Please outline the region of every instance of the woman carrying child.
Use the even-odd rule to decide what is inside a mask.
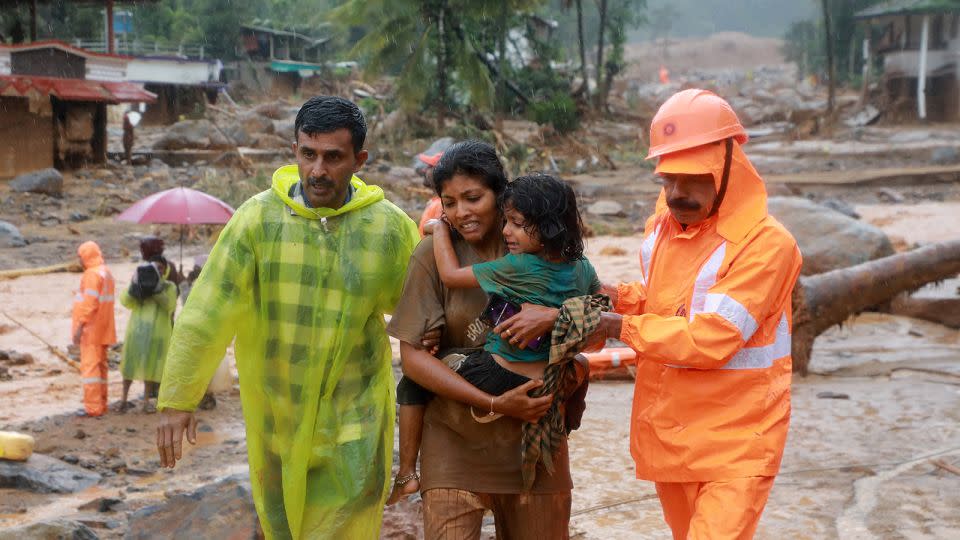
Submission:
[[[435,187],[442,201],[447,222],[436,227],[435,238],[427,237],[412,256],[404,291],[387,331],[401,341],[401,355],[405,376],[398,388],[401,431],[400,466],[391,501],[420,489],[423,495],[426,538],[457,537],[478,538],[484,512],[492,509],[500,538],[567,538],[572,486],[565,436],[553,456],[554,473],[539,472],[529,492],[523,493],[521,466],[521,422],[537,421],[551,405],[552,395],[532,399],[527,393],[540,386],[550,343],[527,351],[492,333],[480,317],[488,303],[487,291],[514,305],[536,303],[557,307],[567,298],[595,293],[600,288],[593,269],[582,257],[582,227],[572,190],[560,181],[546,176],[523,177],[507,188],[505,174],[492,146],[471,140],[448,148],[434,172]],[[437,357],[418,346],[425,333],[443,327]],[[551,309],[533,335],[549,335],[557,311]],[[439,360],[454,351],[467,355],[459,365],[450,366]],[[415,472],[422,425],[421,478]],[[505,212],[501,212],[497,199],[502,196]],[[510,254],[504,257],[505,240]]]

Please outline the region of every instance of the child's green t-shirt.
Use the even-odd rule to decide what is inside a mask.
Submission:
[[[558,309],[567,299],[596,293],[601,288],[595,269],[585,257],[573,262],[557,263],[548,261],[534,254],[509,254],[493,261],[472,265],[473,272],[483,290],[488,294],[497,294],[516,304],[531,303]],[[523,362],[543,361],[549,359],[549,339],[547,335],[538,350],[522,349],[513,346],[492,331],[488,335],[484,350],[496,354],[510,361]]]

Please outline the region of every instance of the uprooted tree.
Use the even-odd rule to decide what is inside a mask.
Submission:
[[[960,240],[935,244],[853,266],[812,276],[802,276],[794,292],[793,305],[793,329],[792,354],[794,371],[806,374],[815,338],[830,327],[840,324],[856,314],[882,305],[902,293],[914,291],[926,284],[947,279],[960,273]]]

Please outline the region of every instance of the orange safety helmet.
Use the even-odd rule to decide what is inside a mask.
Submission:
[[[746,143],[748,139],[746,131],[728,102],[714,93],[703,89],[687,89],[674,94],[660,107],[651,124],[649,153],[646,159],[651,159],[675,152],[696,147],[733,137],[741,145]]]

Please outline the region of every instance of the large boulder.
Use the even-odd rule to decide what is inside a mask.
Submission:
[[[28,244],[16,226],[6,221],[0,221],[0,248],[9,247],[22,247]]]
[[[625,216],[623,207],[620,203],[610,200],[598,200],[588,206],[586,211],[590,214],[604,216]]]
[[[0,460],[0,488],[10,488],[21,489],[39,493],[72,493],[83,490],[98,483],[102,477],[98,474],[48,456],[34,453],[27,461],[19,462]]]
[[[425,150],[421,153],[428,155],[433,155],[444,151],[455,143],[453,137],[443,137],[436,140]],[[418,172],[419,172],[426,168],[426,165],[415,155],[412,160],[412,167]]]
[[[792,197],[771,197],[768,202],[769,213],[786,226],[796,239],[803,257],[802,275],[813,275],[836,269],[848,267],[893,254],[894,250],[889,238],[878,228],[850,217],[842,213],[804,198]]]
[[[53,168],[48,168],[17,176],[9,184],[11,189],[16,192],[24,192],[41,193],[56,197],[61,197],[63,192],[63,176],[59,171]]]
[[[210,143],[210,131],[212,127],[207,120],[185,120],[176,123],[166,129],[163,135],[153,145],[154,149],[163,150],[172,150],[206,148]]]
[[[130,515],[128,531],[124,537],[127,540],[209,538],[212,531],[216,531],[216,537],[241,539],[255,538],[257,519],[247,475],[241,474],[228,477],[215,483],[204,486],[190,493],[175,495],[160,504],[144,508]]]
[[[3,528],[0,532],[0,540],[98,540],[99,536],[87,526],[77,522],[63,519],[50,520],[17,527]]]
[[[254,113],[248,113],[239,117],[238,121],[246,132],[252,136],[259,134],[270,134],[274,133],[275,129],[274,121],[267,117]]]

